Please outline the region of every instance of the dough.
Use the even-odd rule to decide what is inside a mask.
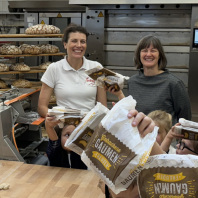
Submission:
[[[0,183],[0,190],[5,190],[9,189],[10,185],[11,184],[6,183],[2,183],[1,185]]]

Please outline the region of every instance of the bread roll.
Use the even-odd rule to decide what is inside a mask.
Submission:
[[[38,24],[33,26],[32,26],[26,29],[25,32],[27,34],[60,34],[61,31],[60,30],[58,27],[52,25],[42,24]]]
[[[4,80],[0,79],[0,88],[3,89],[8,88]]]
[[[30,71],[30,67],[27,65],[23,63],[18,63],[14,65],[12,65],[10,66],[10,70],[15,71]]]
[[[48,62],[43,63],[39,65],[39,69],[41,69],[46,70],[51,63],[51,62],[48,61]]]
[[[0,63],[0,72],[9,71],[9,66],[5,65],[7,64]]]
[[[23,79],[17,79],[19,80],[15,80],[12,84],[14,87],[21,88],[28,88],[32,87],[32,83],[30,81]]]

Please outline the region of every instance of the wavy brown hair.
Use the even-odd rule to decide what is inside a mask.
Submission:
[[[88,36],[89,34],[85,28],[81,26],[77,25],[73,23],[70,24],[65,28],[63,37],[62,38],[62,43],[66,42],[67,44],[69,37],[70,33],[74,33],[78,32],[86,35],[86,39],[88,39]]]

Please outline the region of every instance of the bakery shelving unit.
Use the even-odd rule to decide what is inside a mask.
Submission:
[[[61,34],[31,34],[33,35],[27,34],[0,34],[0,42],[41,42],[48,42],[57,41],[61,41],[63,35]],[[32,54],[8,55],[4,55],[0,54],[0,58],[11,58],[30,57],[37,57],[56,56],[63,56],[66,54],[62,52],[58,52],[60,53],[41,54],[32,55]],[[40,70],[38,66],[30,66],[30,71],[12,71],[0,72],[0,75],[13,74],[25,74],[42,73],[46,71],[44,70]]]

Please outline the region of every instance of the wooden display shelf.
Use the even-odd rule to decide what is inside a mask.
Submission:
[[[30,65],[30,71],[8,71],[0,72],[0,74],[14,74],[29,73],[41,73],[47,71],[43,69],[39,69],[39,66],[35,66],[31,67]]]
[[[55,53],[45,54],[39,54],[33,55],[29,54],[25,54],[13,55],[15,54],[11,55],[2,55],[1,53],[0,57],[6,57],[4,58],[9,57],[13,57],[11,58],[18,57],[26,57],[41,56],[65,56],[66,54],[67,53],[60,52],[59,53]]]
[[[32,85],[33,86],[29,87],[31,89],[40,90],[42,85],[42,82],[40,81],[30,81]],[[0,92],[4,92],[12,89],[10,88],[6,88],[4,89],[0,89]]]
[[[0,38],[28,38],[43,37],[58,37],[62,38],[63,34],[0,34]]]

